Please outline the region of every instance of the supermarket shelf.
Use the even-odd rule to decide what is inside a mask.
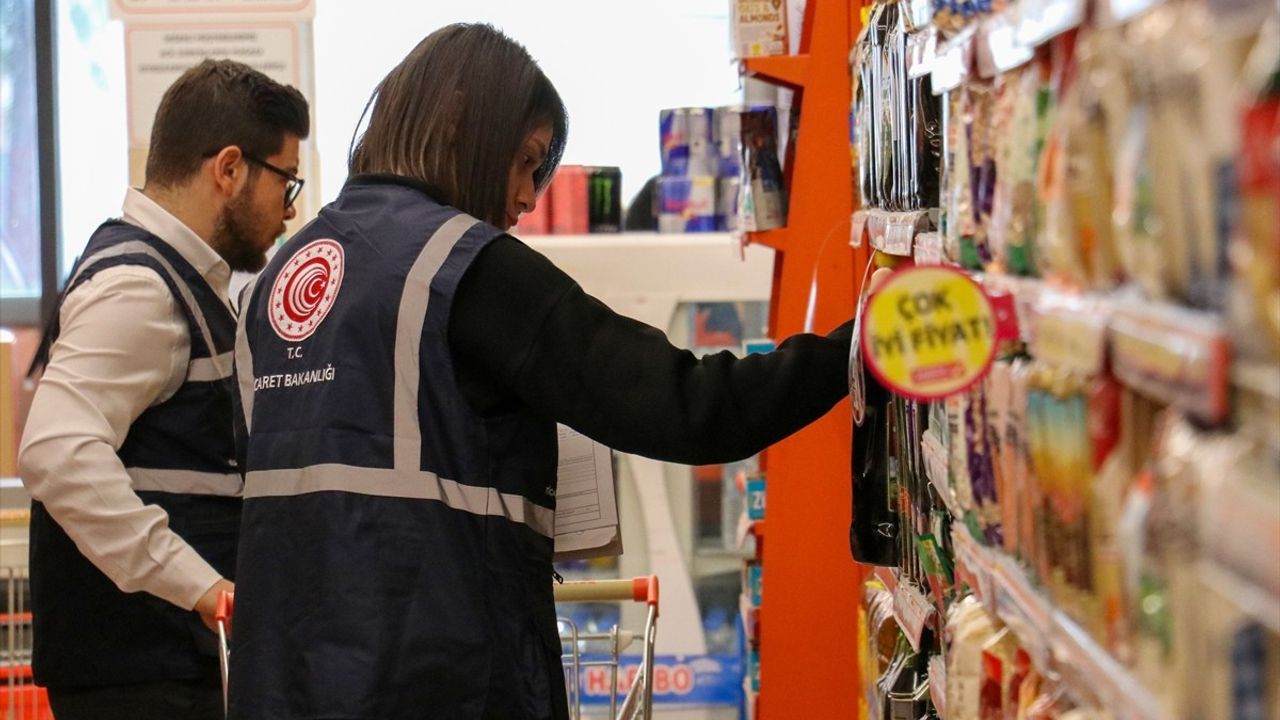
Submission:
[[[973,277],[991,292],[1007,292],[1014,296],[1021,333],[1035,357],[1084,373],[1098,373],[1109,354],[1113,371],[1122,382],[1147,396],[1215,425],[1227,419],[1230,406],[1230,391],[1233,379],[1238,387],[1260,387],[1262,397],[1280,391],[1274,382],[1250,371],[1236,372],[1230,363],[1226,321],[1220,314],[1163,302],[1146,300],[1132,287],[1105,293],[1082,292],[1036,279],[975,273]]]
[[[760,231],[748,231],[743,234],[747,244],[757,244],[784,253],[788,248],[790,235],[786,227]]]
[[[746,58],[742,61],[741,72],[772,82],[798,88],[804,87],[808,78],[810,65],[810,56],[806,54],[791,55],[763,56]]]
[[[663,328],[671,319],[660,306],[665,302],[711,302],[768,301],[771,292],[775,254],[766,246],[753,244],[744,247],[736,235],[718,232],[677,234],[628,232],[579,235],[527,235],[519,238],[579,282],[585,291],[602,300],[614,310]]]
[[[961,527],[952,530],[957,562],[966,564],[966,571],[976,578],[978,598],[1017,635],[1039,668],[1060,675],[1082,700],[1091,701],[1108,710],[1116,720],[1160,720],[1166,716],[1154,695],[1092,638],[1074,621],[1058,610],[1038,591],[1033,588],[1016,562],[1000,553],[981,546]]]
[[[1216,313],[1197,311],[1166,303],[1142,302],[1136,298],[1118,301],[1108,327],[1108,339],[1114,372],[1126,384],[1157,400],[1179,408],[1205,421],[1216,423],[1226,420],[1230,411],[1229,392],[1230,348],[1225,319]]]

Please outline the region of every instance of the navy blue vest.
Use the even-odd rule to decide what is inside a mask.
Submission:
[[[165,509],[170,527],[225,577],[233,577],[241,503],[241,477],[234,460],[232,420],[234,317],[199,273],[173,247],[140,228],[112,220],[95,231],[72,274],[59,303],[98,272],[121,264],[152,268],[167,284],[188,325],[191,351],[187,377],[173,397],[144,411],[134,422],[118,452],[142,501]],[[43,686],[69,687],[217,676],[216,640],[196,615],[144,592],[123,593],[77,549],[72,541],[40,502],[32,505],[30,555],[34,642],[33,667],[36,681]],[[60,332],[56,312],[42,344],[44,354]],[[154,348],[135,348],[135,352],[155,352]]]
[[[299,718],[566,718],[567,709],[551,584],[557,448],[555,423],[522,411],[489,418],[477,415],[460,392],[446,335],[457,284],[480,251],[502,233],[407,186],[356,181],[282,248],[254,285],[237,339],[236,364],[248,432],[245,497],[231,665],[231,718]]]

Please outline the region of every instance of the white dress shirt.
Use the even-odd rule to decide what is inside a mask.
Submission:
[[[141,502],[117,453],[138,415],[173,396],[186,379],[191,342],[182,309],[158,273],[142,266],[115,266],[98,272],[67,297],[60,310],[60,332],[32,402],[19,453],[20,474],[31,497],[41,503],[75,543],[80,551],[124,592],[145,591],[189,611],[221,576],[169,527],[166,511]],[[123,205],[123,220],[154,234],[177,250],[205,279],[225,304],[228,300],[229,267],[212,248],[183,223],[137,189],[129,189]]]

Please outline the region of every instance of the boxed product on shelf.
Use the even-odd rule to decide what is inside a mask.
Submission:
[[[757,561],[746,561],[743,567],[743,582],[744,594],[752,607],[760,607],[762,600],[762,580],[763,574],[761,564]]]
[[[734,54],[740,58],[788,54],[788,3],[777,0],[731,0],[731,31]]]
[[[749,647],[746,652],[747,659],[745,679],[746,687],[751,693],[758,693],[760,690],[760,663],[759,650],[753,647]]]
[[[779,158],[777,112],[773,107],[744,109],[740,114],[742,165],[740,214],[742,230],[763,231],[785,226],[787,211],[783,172]]]
[[[744,489],[747,516],[750,520],[757,521],[765,519],[766,501],[766,478],[764,473],[758,472],[746,477]]]
[[[748,648],[759,646],[759,622],[760,610],[759,606],[752,603],[750,597],[744,592],[739,598],[739,616],[743,629],[743,638]]]

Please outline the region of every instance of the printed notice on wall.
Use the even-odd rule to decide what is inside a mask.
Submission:
[[[132,25],[126,29],[126,52],[129,83],[129,121],[131,144],[138,147],[148,144],[154,116],[164,92],[183,72],[206,58],[229,58],[253,67],[279,82],[300,87],[299,29],[297,24],[281,22],[237,25],[156,25],[150,24]]]
[[[314,0],[112,0],[111,9],[113,16],[130,21],[146,21],[158,16],[222,15],[267,14],[310,18],[314,16]]]
[[[570,428],[562,425],[558,427],[559,460],[557,477],[555,527],[555,558],[559,561],[621,554],[622,550],[617,509],[611,450]]]

